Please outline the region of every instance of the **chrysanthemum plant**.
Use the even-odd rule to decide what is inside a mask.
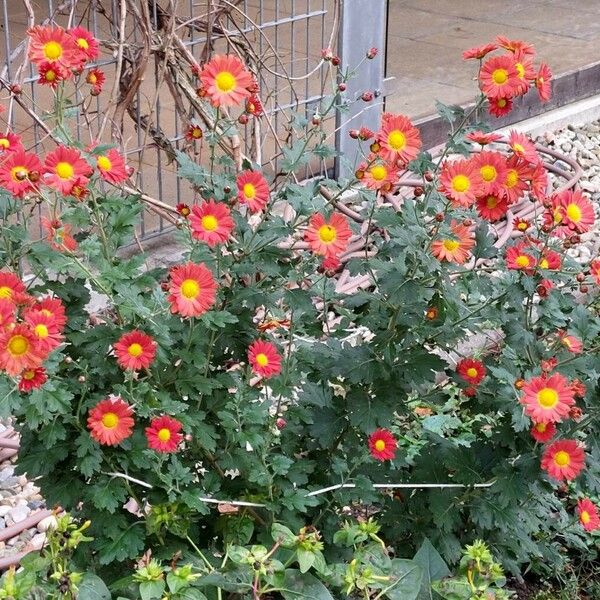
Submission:
[[[227,155],[219,142],[236,133],[237,122],[263,118],[256,73],[236,56],[217,56],[193,69],[201,100],[215,112],[215,127],[209,131],[190,125],[189,140],[205,139],[212,150],[209,164],[199,164],[179,153],[180,176],[192,182],[196,195],[178,206],[177,250],[170,265],[147,269],[145,254],[127,252],[142,208],[140,195],[127,193],[129,172],[122,151],[109,145],[84,146],[75,139],[60,104],[75,86],[98,95],[104,76],[93,64],[99,48],[89,32],[37,27],[30,31],[30,59],[40,71],[40,82],[56,90],[55,126],[46,120],[53,147],[26,149],[15,131],[0,138],[3,229],[0,233],[0,393],[2,414],[13,417],[22,439],[18,468],[37,480],[47,501],[91,520],[88,560],[112,576],[148,550],[163,563],[179,555],[192,562],[203,594],[214,599],[225,590],[256,598],[312,584],[314,598],[331,598],[327,589],[367,598],[415,598],[398,582],[411,581],[419,589],[419,566],[407,561],[427,537],[450,564],[460,559],[461,544],[483,537],[512,572],[525,563],[556,568],[568,560],[563,548],[585,549],[598,522],[599,448],[596,438],[599,317],[594,305],[600,277],[600,261],[576,263],[569,251],[587,239],[595,221],[594,205],[581,191],[566,188],[554,194],[540,150],[523,134],[497,135],[477,119],[486,103],[494,116],[510,110],[514,98],[536,87],[543,101],[549,96],[549,69],[544,65],[535,71],[532,46],[503,38],[464,55],[479,60],[480,97],[473,108],[440,107],[452,127],[447,146],[434,156],[422,150],[419,132],[405,116],[384,113],[379,131],[351,130],[363,159],[351,178],[297,180],[296,173],[311,160],[331,157],[326,126],[352,99],[343,94],[349,71],[327,50],[323,64],[332,77],[332,89],[313,116],[293,115],[276,176],[247,159]],[[35,209],[39,204],[45,233],[41,240]],[[379,525],[363,517],[376,513]]]

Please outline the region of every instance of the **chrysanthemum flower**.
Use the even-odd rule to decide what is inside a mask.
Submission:
[[[507,170],[505,156],[498,152],[488,151],[484,151],[473,156],[472,160],[475,166],[476,170],[478,170],[482,186],[482,196],[498,193],[506,177]]]
[[[381,147],[379,154],[387,161],[404,165],[416,158],[422,145],[419,131],[406,116],[384,113],[381,119],[381,128],[377,135],[377,140]]]
[[[0,135],[0,157],[3,157],[5,153],[13,152],[24,149],[20,136],[11,132],[6,132],[8,133]]]
[[[569,334],[565,331],[561,331],[559,334],[559,339],[562,345],[570,352],[574,354],[579,354],[583,352],[583,343],[581,339],[575,336]]]
[[[510,113],[513,107],[513,102],[512,98],[508,97],[500,97],[498,98],[488,98],[488,109],[490,114],[498,118],[502,117]]]
[[[231,216],[229,208],[223,203],[219,203],[212,200],[203,202],[201,205],[194,205],[191,210],[191,214],[189,219],[192,235],[193,237],[206,243],[210,247],[227,242],[234,227],[234,222]]]
[[[60,27],[35,26],[26,31],[30,38],[28,58],[37,65],[47,62],[56,63],[61,67],[69,71],[74,68],[80,65],[79,52],[74,38],[68,34]]]
[[[543,252],[538,264],[539,268],[546,270],[559,270],[561,266],[561,255],[557,252],[551,249],[546,248]]]
[[[451,201],[454,206],[462,207],[466,208],[472,205],[478,196],[482,195],[483,191],[483,186],[481,178],[474,160],[456,160],[454,161],[447,161],[443,164],[440,175],[440,189]]]
[[[522,233],[526,232],[531,226],[531,222],[526,219],[520,218],[515,218],[513,221],[513,229]]]
[[[551,97],[551,85],[552,73],[547,64],[541,63],[537,74],[534,83],[541,101],[546,103]]]
[[[87,422],[88,429],[90,430],[90,436],[102,445],[116,446],[131,435],[134,425],[133,412],[132,407],[119,397],[112,396],[100,402],[90,410]]]
[[[236,182],[238,192],[237,197],[239,202],[247,205],[252,212],[258,212],[264,209],[269,199],[269,187],[267,181],[261,173],[256,171],[246,170],[237,175]]]
[[[99,57],[100,53],[99,43],[98,42],[91,32],[83,27],[79,26],[66,31],[75,41],[81,63],[95,60]]]
[[[208,311],[215,302],[217,285],[210,270],[202,263],[195,263],[189,262],[185,264],[173,267],[170,271],[169,292],[168,300],[171,305],[171,312],[187,317],[197,317]]]
[[[435,240],[432,244],[432,253],[438,260],[452,262],[458,264],[463,264],[471,257],[471,251],[475,245],[475,241],[473,233],[470,228],[453,220],[450,225],[451,237],[445,237]]]
[[[19,303],[21,298],[26,294],[26,288],[24,283],[18,276],[11,272],[7,271],[0,271],[0,299],[5,299],[14,304]]]
[[[50,296],[46,296],[38,300],[34,303],[26,307],[24,311],[24,318],[26,319],[30,317],[33,313],[40,312],[46,316],[51,318],[56,327],[58,327],[59,331],[62,331],[67,322],[66,310],[61,300],[58,298]]]
[[[123,157],[114,147],[104,154],[97,156],[96,161],[96,165],[100,175],[103,179],[113,184],[117,184],[125,181],[128,177],[124,156]]]
[[[533,58],[519,50],[514,53],[515,61],[515,65],[517,70],[520,83],[515,92],[515,95],[523,95],[528,92],[530,85],[530,81],[534,81],[536,74],[533,65]]]
[[[363,173],[362,182],[370,189],[384,193],[392,190],[393,186],[397,181],[399,176],[399,169],[391,163],[380,160],[376,160],[375,156],[369,155],[369,165],[360,165],[359,168]]]
[[[44,357],[51,353],[55,349],[64,341],[59,327],[51,316],[47,315],[41,311],[30,311],[25,316],[25,321],[32,331],[36,338],[36,346],[39,353]]]
[[[47,381],[47,377],[46,370],[42,367],[36,367],[23,370],[20,374],[18,385],[19,391],[26,393],[39,388]]]
[[[476,386],[480,384],[486,374],[486,369],[482,362],[478,360],[470,358],[464,358],[456,365],[456,371],[460,376],[463,379],[470,384]]]
[[[181,433],[182,425],[179,421],[167,415],[153,419],[150,424],[145,430],[146,437],[150,448],[162,453],[168,453],[175,452],[183,437]]]
[[[178,203],[176,206],[176,210],[180,216],[181,216],[185,219],[187,219],[191,213],[191,209],[188,204],[182,203]]]
[[[4,371],[10,375],[15,376],[27,369],[39,367],[43,359],[38,349],[36,336],[28,325],[22,324],[17,324],[11,329],[0,331],[0,370]]]
[[[560,422],[569,415],[569,409],[575,402],[572,390],[567,379],[559,373],[555,373],[548,378],[544,376],[534,377],[525,383],[522,389],[521,403],[525,408],[525,413],[537,423]]]
[[[577,513],[581,524],[586,531],[593,531],[600,528],[600,518],[597,507],[592,501],[587,498],[585,498],[578,501],[577,508]]]
[[[32,153],[28,153],[21,149],[5,155],[0,163],[0,186],[6,189],[14,196],[20,198],[31,191],[35,189],[33,184],[30,179],[31,173],[40,173],[42,166],[36,155]]]
[[[134,330],[123,335],[114,345],[114,349],[118,364],[122,368],[128,370],[148,369],[154,360],[156,354],[157,346],[156,342],[148,335],[138,330]]]
[[[490,132],[485,132],[478,130],[469,133],[465,136],[468,140],[484,146],[501,140],[502,136],[496,133]]]
[[[557,226],[553,233],[560,237],[567,237],[574,232],[580,233],[584,233],[590,230],[595,221],[595,215],[592,203],[583,195],[582,190],[565,190],[561,192],[553,195],[551,199],[553,207],[552,212],[552,218],[553,224]]]
[[[463,51],[462,56],[463,60],[476,59],[480,60],[481,59],[498,48],[497,44],[493,43],[489,43],[481,46],[471,48]]]
[[[304,234],[305,241],[309,243],[312,252],[318,255],[331,256],[338,256],[346,250],[349,240],[351,236],[351,232],[347,218],[341,214],[337,213],[333,213],[327,222],[321,213],[315,213],[310,218],[309,225]]]
[[[505,197],[500,197],[494,194],[488,194],[478,198],[476,202],[476,207],[480,217],[491,222],[496,222],[506,215],[508,208],[508,203]]]
[[[594,280],[596,284],[600,285],[600,259],[595,259],[589,264],[590,273]]]
[[[43,228],[46,233],[47,239],[52,248],[60,252],[74,252],[78,246],[77,241],[71,236],[71,226],[68,224],[63,224],[60,220],[56,219],[51,220],[45,217],[42,217],[41,222]]]
[[[245,112],[252,115],[256,117],[262,116],[264,113],[264,109],[262,103],[258,94],[254,93],[246,100],[245,108]]]
[[[481,68],[479,76],[481,91],[489,98],[509,98],[515,95],[515,91],[519,88],[520,83],[514,57],[509,55],[498,56],[493,57],[484,62]]]
[[[564,440],[559,440],[547,446],[542,457],[541,466],[553,479],[570,481],[577,477],[583,469],[585,465],[585,454],[583,449],[576,440],[566,439]]]
[[[534,144],[526,135],[513,130],[510,130],[508,138],[508,144],[510,148],[517,157],[530,163],[535,164],[540,163],[540,158]]]
[[[202,128],[198,125],[190,124],[187,129],[185,135],[185,139],[189,141],[197,141],[203,138],[203,132]]]
[[[71,76],[71,72],[64,69],[57,63],[43,62],[38,67],[38,84],[45,85],[55,88],[60,82],[66,80]]]
[[[533,273],[537,263],[536,259],[531,254],[525,251],[528,249],[526,245],[520,243],[510,247],[506,250],[505,257],[508,269],[522,271],[527,274]]]
[[[44,182],[48,185],[55,188],[61,193],[67,195],[70,191],[76,178],[89,176],[92,171],[90,166],[76,149],[64,146],[60,146],[47,155],[44,162],[43,169]]]
[[[0,298],[0,331],[6,329],[14,324],[16,315],[16,307],[13,302],[6,298]]]
[[[548,191],[549,184],[548,177],[548,172],[541,162],[529,169],[530,189],[531,195],[540,202],[544,202]]]
[[[106,79],[104,72],[100,68],[95,68],[88,71],[86,77],[86,83],[90,84],[94,91],[95,95],[98,95],[101,91]]]
[[[394,460],[397,448],[397,442],[391,431],[381,428],[376,430],[369,436],[368,445],[371,456],[377,460],[382,462],[386,460]]]
[[[204,65],[200,74],[202,85],[214,106],[237,106],[251,95],[247,88],[253,84],[252,74],[246,70],[241,60],[233,55],[215,55],[209,62]]]
[[[526,56],[533,57],[535,56],[535,50],[533,45],[521,40],[511,40],[505,36],[501,35],[497,35],[496,40],[497,45],[502,48],[510,52],[515,53],[519,53]]]
[[[552,421],[547,423],[534,423],[531,432],[532,437],[539,443],[545,443],[552,439],[556,433],[556,425]]]
[[[527,164],[519,160],[518,156],[511,156],[507,162],[507,169],[505,178],[501,190],[501,194],[506,197],[509,204],[513,204],[522,197],[524,193],[529,187],[527,181],[531,173]]]
[[[248,349],[248,359],[254,373],[266,379],[278,375],[281,371],[281,358],[274,344],[260,340],[255,340]]]

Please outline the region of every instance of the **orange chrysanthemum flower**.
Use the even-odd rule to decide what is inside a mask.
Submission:
[[[12,326],[15,321],[16,315],[16,307],[13,302],[6,298],[0,298],[0,331],[9,327]]]
[[[536,266],[537,262],[535,258],[530,253],[526,252],[527,247],[524,243],[519,243],[507,249],[505,255],[506,263],[508,269],[522,271],[527,274],[532,274]]]
[[[557,252],[553,250],[547,248],[543,250],[542,255],[539,261],[538,265],[540,269],[549,270],[559,270],[561,266],[561,255]]]
[[[71,190],[77,178],[84,178],[90,175],[92,171],[90,166],[76,149],[63,146],[60,146],[46,156],[43,167],[43,179],[46,184],[56,189],[62,194],[67,195]]]
[[[377,135],[377,140],[381,147],[379,154],[387,161],[405,166],[412,160],[416,158],[422,145],[419,131],[406,116],[387,113],[383,113],[381,120],[381,128]]]
[[[573,392],[567,379],[558,372],[548,378],[544,376],[534,377],[525,383],[522,389],[522,395],[519,402],[525,406],[525,413],[538,423],[560,422],[568,416],[570,408],[575,402]]]
[[[507,162],[507,171],[501,189],[501,193],[507,200],[509,204],[513,204],[522,197],[524,193],[529,187],[527,181],[531,173],[526,163],[520,161],[517,156],[511,156]]]
[[[19,303],[26,294],[26,288],[24,283],[18,276],[11,272],[7,271],[0,271],[0,299],[5,299],[14,304]]]
[[[600,528],[600,517],[598,513],[598,509],[594,503],[587,498],[579,500],[577,507],[577,513],[581,524],[586,531],[593,531]]]
[[[100,54],[99,44],[97,40],[90,31],[80,26],[67,30],[67,32],[75,41],[81,63],[83,63],[96,60]]]
[[[92,86],[92,95],[99,95],[106,80],[106,76],[102,70],[98,68],[94,68],[89,70],[86,76],[86,82]]]
[[[266,379],[278,375],[281,371],[281,358],[274,344],[260,340],[255,340],[248,349],[248,359],[254,373]]]
[[[559,333],[559,339],[562,345],[570,352],[575,354],[579,354],[583,352],[583,341],[575,336],[570,335],[563,331]]]
[[[134,330],[123,335],[114,345],[114,350],[117,357],[117,361],[120,367],[127,370],[131,370],[148,369],[154,360],[156,354],[157,346],[156,342],[148,335],[138,330]]]
[[[551,213],[547,213],[545,216],[546,223],[557,226],[552,232],[559,237],[569,237],[573,232],[580,233],[584,233],[590,230],[595,221],[595,215],[593,206],[589,200],[584,196],[581,190],[565,190],[556,194],[551,197],[552,206]]]
[[[267,182],[263,175],[256,171],[245,170],[241,172],[236,179],[237,188],[238,192],[237,197],[239,202],[247,205],[252,212],[258,212],[264,209],[269,199],[269,187]]]
[[[6,189],[15,197],[21,198],[26,194],[34,190],[35,187],[30,178],[33,173],[40,173],[42,166],[36,155],[32,153],[28,153],[21,149],[6,155],[0,164],[0,186]]]
[[[75,39],[66,32],[63,28],[59,27],[34,26],[26,32],[30,36],[28,58],[37,65],[48,62],[57,64],[64,69],[68,71],[79,66],[81,63],[79,53]]]
[[[87,422],[91,437],[103,445],[116,446],[124,440],[131,436],[134,424],[133,413],[132,407],[119,397],[112,396],[100,402],[90,410]]]
[[[36,345],[39,353],[45,357],[60,345],[63,341],[63,337],[59,328],[52,316],[46,314],[41,311],[31,311],[26,313],[25,317],[25,321],[37,339]]]
[[[454,206],[467,208],[472,205],[475,201],[477,197],[482,195],[483,191],[483,184],[476,163],[472,160],[457,160],[453,161],[446,161],[442,166],[440,177],[440,191],[449,198]]]
[[[534,83],[539,95],[541,102],[547,102],[551,97],[551,87],[552,73],[547,64],[541,63],[537,74]]]
[[[585,465],[585,454],[583,449],[576,440],[565,439],[567,440],[558,440],[547,447],[542,457],[541,466],[549,475],[552,479],[570,481],[577,477],[583,469]]]
[[[217,285],[210,270],[202,263],[195,263],[189,262],[183,265],[173,267],[170,271],[169,292],[168,300],[171,305],[171,312],[187,317],[197,317],[208,311],[215,304]]]
[[[452,262],[458,264],[463,264],[471,257],[471,251],[475,245],[475,241],[474,236],[470,228],[453,220],[450,225],[451,237],[443,237],[432,242],[432,253],[438,260]]]
[[[468,140],[479,144],[483,146],[502,140],[502,136],[496,133],[490,132],[485,132],[478,130],[469,133],[465,136]]]
[[[479,174],[482,186],[482,195],[498,194],[506,177],[506,173],[507,169],[505,156],[498,152],[487,151],[483,151],[473,157],[473,162]]]
[[[508,138],[508,144],[515,156],[532,164],[537,164],[540,162],[540,158],[534,143],[525,135],[514,130],[510,130]]]
[[[535,55],[535,50],[533,45],[528,43],[521,40],[511,40],[505,36],[501,35],[497,35],[496,40],[497,45],[502,48],[510,52],[514,53],[518,53],[533,58]]]
[[[244,65],[238,57],[231,55],[215,55],[209,62],[204,65],[200,74],[200,78],[204,90],[214,106],[218,107],[222,106],[226,107],[239,105],[251,95],[247,88],[253,84],[253,78],[251,73],[245,69]]]
[[[55,326],[62,332],[67,322],[66,310],[61,300],[58,298],[50,296],[46,296],[37,300],[36,302],[28,306],[27,307],[24,312],[24,318],[26,319],[37,312],[40,312],[46,316],[51,318]]]
[[[18,150],[25,150],[22,144],[21,137],[11,132],[6,132],[8,133],[0,135],[0,157],[7,153],[14,152]]]
[[[211,200],[203,202],[201,205],[194,205],[191,209],[191,214],[189,219],[192,235],[194,238],[204,242],[210,247],[227,242],[234,227],[234,222],[231,216],[229,208],[224,204]]]
[[[74,252],[78,246],[77,242],[71,234],[71,226],[68,224],[63,224],[60,220],[56,219],[51,220],[45,217],[42,217],[41,222],[43,228],[46,233],[48,242],[53,249],[62,252]]]
[[[333,213],[327,222],[321,213],[315,213],[310,218],[309,225],[304,234],[305,241],[309,243],[311,249],[315,254],[327,257],[332,256],[338,256],[346,250],[351,236],[351,231],[347,218],[341,214],[337,213]]]
[[[471,48],[463,51],[462,56],[463,60],[476,59],[480,60],[481,59],[498,48],[497,44],[493,43],[489,43],[484,45],[476,47]]]
[[[392,190],[394,183],[399,179],[399,170],[393,164],[379,160],[375,160],[375,157],[370,155],[368,165],[360,164],[359,169],[363,174],[361,181],[370,189],[383,192],[388,192]]]
[[[23,370],[20,374],[18,385],[19,391],[26,393],[39,388],[47,381],[47,375],[46,370],[42,367],[36,367]]]
[[[489,59],[482,65],[479,76],[481,91],[489,98],[509,98],[515,95],[516,90],[520,87],[520,82],[514,57],[509,55],[504,55],[495,57]]]
[[[35,368],[41,365],[43,358],[40,353],[37,346],[37,338],[29,326],[24,324],[17,324],[11,329],[0,331],[0,370],[4,371],[10,375],[15,376],[27,369]]]
[[[531,432],[532,437],[539,443],[545,443],[552,439],[556,433],[556,425],[552,421],[547,423],[534,423]]]
[[[153,419],[150,424],[145,430],[146,437],[150,448],[162,453],[168,453],[175,452],[183,438],[181,433],[182,425],[179,421],[167,415]]]
[[[97,156],[96,161],[96,165],[100,175],[103,179],[112,184],[117,184],[125,181],[128,177],[127,170],[124,157],[115,149],[113,148],[104,154]]]
[[[486,374],[486,369],[482,362],[471,358],[464,358],[457,365],[456,370],[460,377],[470,384],[475,386],[480,384]]]
[[[505,197],[501,197],[495,194],[488,194],[476,199],[476,205],[477,211],[481,218],[485,219],[491,222],[495,222],[501,219],[506,215],[508,208],[508,203]]]
[[[368,445],[371,456],[377,460],[382,462],[386,460],[394,460],[397,448],[397,442],[391,431],[381,428],[376,430],[369,436]]]

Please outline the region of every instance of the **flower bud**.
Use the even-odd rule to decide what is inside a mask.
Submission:
[[[369,102],[373,100],[374,96],[374,95],[372,91],[367,91],[362,94],[361,99],[365,102]]]
[[[245,125],[248,123],[249,119],[248,115],[244,113],[238,117],[238,122],[243,125]]]
[[[435,216],[435,220],[438,222],[443,222],[445,217],[443,213],[437,213]]]
[[[344,92],[347,88],[346,84],[342,82],[338,84],[338,89],[340,92]]]
[[[12,84],[10,88],[11,93],[15,95],[20,95],[22,92],[22,88],[20,84]]]
[[[376,57],[378,53],[378,48],[374,47],[372,47],[367,51],[366,56],[367,59],[372,59]]]
[[[78,378],[78,382],[81,383],[85,383],[86,381],[86,377],[84,375],[80,375]]]
[[[331,60],[332,65],[337,66],[339,66],[341,62],[339,56],[333,56],[333,57]]]
[[[350,131],[349,129],[349,136],[353,139],[358,139],[359,137],[359,130],[355,129],[351,129]]]
[[[419,197],[423,195],[424,191],[422,187],[420,186],[414,188],[414,195],[415,197]]]
[[[430,171],[426,171],[424,175],[426,181],[430,182],[433,181],[433,175]]]
[[[280,417],[276,420],[276,427],[280,430],[284,429],[286,427],[287,423],[287,422],[284,418]]]

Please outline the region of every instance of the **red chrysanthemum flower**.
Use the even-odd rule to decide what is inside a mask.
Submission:
[[[192,235],[194,238],[204,242],[210,247],[227,242],[234,227],[234,222],[231,216],[229,208],[224,204],[211,200],[203,202],[201,205],[194,205],[191,210],[191,214],[189,219]]]
[[[13,196],[21,198],[29,192],[35,189],[34,185],[30,179],[31,173],[40,173],[42,166],[36,155],[32,153],[28,153],[21,149],[3,156],[0,166],[0,186],[9,191]]]
[[[539,268],[546,270],[559,270],[561,267],[561,255],[557,252],[551,249],[546,248],[543,252],[538,264]]]
[[[508,203],[506,198],[493,194],[488,194],[477,199],[476,204],[477,211],[481,218],[485,219],[491,222],[495,222],[501,219],[506,215],[508,208]]]
[[[100,53],[99,43],[90,31],[80,26],[67,30],[67,32],[75,41],[81,62],[82,63],[95,60],[99,57]]]
[[[548,191],[549,184],[548,177],[548,172],[541,162],[531,168],[529,174],[531,195],[540,202],[544,202]]]
[[[181,433],[182,425],[179,421],[167,415],[160,416],[162,417],[155,418],[151,421],[150,426],[145,429],[148,445],[152,449],[164,453],[168,453],[175,452],[183,438]]]
[[[24,148],[20,136],[11,132],[7,132],[6,134],[0,135],[0,157],[2,157],[5,153],[14,152],[18,150],[24,150]]]
[[[75,41],[63,28],[59,27],[35,26],[26,31],[30,38],[28,56],[31,61],[37,65],[48,62],[57,64],[68,71],[80,65],[79,51]]]
[[[559,333],[559,339],[561,344],[570,352],[574,354],[579,354],[583,352],[583,343],[581,339],[575,336],[567,334],[566,330]]]
[[[98,95],[101,91],[104,84],[106,80],[106,76],[102,70],[98,68],[94,68],[89,70],[86,76],[86,83],[90,84],[94,91],[95,95]]]
[[[520,83],[515,92],[515,95],[522,95],[526,94],[530,86],[530,81],[534,81],[536,73],[534,69],[532,57],[518,50],[514,53],[515,61],[515,65],[517,70]]]
[[[462,56],[463,60],[476,59],[481,59],[498,48],[497,44],[493,43],[489,43],[484,45],[476,47],[471,48],[463,51]]]
[[[24,318],[26,319],[36,312],[40,312],[46,316],[51,318],[53,322],[60,331],[62,331],[67,322],[66,309],[62,302],[59,298],[48,296],[38,299],[38,300],[26,308],[24,312]]]
[[[513,107],[513,102],[512,98],[506,97],[500,97],[498,98],[488,98],[488,109],[490,114],[498,118],[502,117],[510,113]]]
[[[600,285],[600,259],[593,259],[595,260],[591,261],[589,267],[591,276],[592,276],[596,284]]]
[[[57,63],[43,62],[38,67],[38,72],[39,76],[38,80],[38,84],[43,85],[47,85],[54,88],[62,81],[66,80],[71,76],[71,72],[64,69]]]
[[[113,184],[117,184],[125,181],[128,177],[127,170],[124,157],[114,148],[103,154],[96,157],[96,165],[100,175],[103,179]]]
[[[565,439],[567,440],[559,440],[547,446],[542,457],[541,466],[549,475],[552,479],[570,481],[577,477],[583,469],[585,465],[585,454],[583,448],[574,440]]]
[[[91,437],[103,445],[116,446],[124,440],[131,436],[134,424],[133,413],[132,407],[119,397],[112,396],[100,402],[89,411],[89,415],[87,420],[87,424]]]
[[[254,373],[266,379],[278,375],[281,371],[281,358],[274,344],[260,340],[255,340],[248,349],[248,359]]]
[[[432,242],[432,253],[438,260],[452,262],[458,264],[463,264],[471,257],[471,250],[475,247],[475,243],[474,235],[470,228],[453,220],[450,225],[451,237],[443,237]]]
[[[217,107],[222,106],[226,107],[238,105],[251,95],[247,88],[253,84],[252,74],[246,70],[243,63],[236,55],[215,55],[209,62],[204,65],[200,74],[200,79],[205,92],[210,98],[213,105]]]
[[[517,157],[532,164],[537,164],[540,162],[540,158],[534,143],[525,135],[514,130],[510,130],[508,138],[508,144],[510,148]]]
[[[368,164],[360,164],[359,171],[363,174],[361,181],[370,189],[382,192],[388,192],[392,190],[394,184],[399,178],[399,169],[391,163],[377,160],[375,155],[369,155],[368,160]]]
[[[483,151],[478,154],[474,155],[472,159],[476,170],[478,170],[482,186],[482,191],[481,195],[497,194],[501,188],[506,177],[506,173],[507,169],[505,156],[498,152],[487,151]]]
[[[148,335],[138,330],[134,330],[123,335],[114,345],[114,349],[118,364],[122,369],[131,370],[148,369],[154,360],[156,354],[157,346],[156,342]]]
[[[466,208],[472,205],[475,201],[477,197],[482,195],[483,191],[483,184],[477,168],[476,163],[472,160],[457,160],[453,161],[447,161],[443,164],[440,175],[440,191],[446,195],[451,201],[453,206]]]
[[[531,171],[526,163],[520,161],[517,156],[513,156],[508,159],[506,175],[501,188],[501,194],[506,197],[509,204],[513,204],[522,197],[524,193],[529,187],[527,181],[531,175]]]
[[[250,98],[246,100],[245,111],[246,113],[254,115],[256,117],[263,116],[264,112],[263,106],[258,94],[254,93],[255,94],[251,94]]]
[[[368,445],[371,456],[377,460],[382,462],[386,460],[394,460],[397,448],[397,442],[391,431],[381,428],[376,430],[369,436]]]
[[[600,518],[597,507],[592,501],[587,498],[585,498],[578,501],[577,508],[577,513],[581,524],[586,531],[593,531],[600,528]]]
[[[534,377],[525,383],[522,389],[522,395],[519,402],[525,406],[525,413],[537,423],[560,422],[568,416],[570,407],[575,403],[573,392],[567,379],[559,373],[555,373],[548,378],[544,376]]]
[[[241,172],[236,179],[237,188],[238,192],[237,197],[239,202],[247,205],[252,212],[258,212],[263,210],[268,202],[269,198],[269,187],[267,181],[260,172],[247,170]]]
[[[387,113],[383,113],[381,120],[381,128],[377,135],[377,140],[381,147],[379,154],[387,161],[397,164],[406,165],[417,156],[422,145],[419,131],[406,116]]]
[[[333,213],[327,222],[321,213],[315,213],[310,218],[309,225],[304,234],[305,241],[308,242],[313,253],[327,257],[332,256],[338,256],[346,250],[351,236],[351,231],[347,218],[341,214],[337,213]]]
[[[203,132],[202,128],[198,125],[190,124],[187,129],[185,135],[185,139],[189,141],[197,141],[203,138]]]
[[[77,241],[71,236],[71,226],[68,224],[63,224],[60,220],[56,219],[51,220],[45,217],[42,217],[41,222],[42,226],[46,233],[48,242],[53,249],[62,252],[74,252],[78,246]]]
[[[470,384],[476,386],[480,384],[486,374],[486,369],[482,362],[471,358],[464,358],[456,365],[456,371],[461,377],[463,379]]]
[[[181,216],[186,219],[188,218],[191,213],[191,209],[188,204],[182,203],[178,203],[176,206],[176,210],[180,216]]]
[[[44,182],[48,185],[55,188],[62,194],[67,195],[71,190],[76,179],[81,177],[85,178],[91,174],[92,170],[90,166],[76,149],[64,146],[60,146],[46,156],[43,167]]]
[[[479,144],[482,146],[486,145],[502,140],[502,136],[496,133],[490,132],[488,133],[477,130],[469,133],[465,136],[468,140]]]
[[[23,370],[20,374],[18,385],[19,391],[26,393],[39,388],[47,381],[47,375],[46,370],[42,367],[36,367]]]
[[[171,305],[171,312],[187,317],[197,317],[208,311],[215,304],[217,285],[210,270],[202,263],[197,264],[189,262],[183,265],[173,267],[170,271],[169,292],[168,300]]]
[[[39,351],[37,344],[37,338],[29,326],[24,324],[17,324],[11,329],[0,331],[0,370],[4,371],[10,375],[15,376],[27,369],[39,367],[43,359]]]
[[[525,251],[528,249],[526,245],[520,243],[510,247],[506,250],[505,257],[508,269],[522,271],[527,274],[533,273],[537,263],[536,259],[531,254]]]
[[[510,55],[504,55],[491,58],[484,62],[481,68],[479,76],[481,91],[489,98],[509,98],[513,96],[520,85],[520,82],[514,57]]]
[[[6,298],[0,298],[0,331],[9,327],[15,322],[16,314],[16,307],[14,303],[10,300]]]
[[[7,271],[0,271],[0,299],[5,299],[14,304],[19,303],[26,294],[26,288],[24,283],[18,276],[11,272]]]
[[[519,218],[515,218],[513,221],[513,229],[522,233],[526,232],[526,231],[530,228],[531,224],[527,219]]]
[[[552,439],[556,433],[556,425],[552,421],[547,423],[534,423],[531,432],[532,437],[539,443],[545,443]]]
[[[25,317],[25,321],[37,339],[36,346],[39,353],[44,357],[51,353],[55,349],[63,342],[63,337],[59,326],[57,325],[52,316],[47,315],[41,311],[31,311],[26,313]]]
[[[547,223],[555,225],[554,234],[560,237],[569,237],[573,232],[580,233],[584,233],[590,230],[595,221],[595,215],[593,206],[589,200],[584,196],[581,190],[565,190],[555,194],[551,197],[552,207],[552,213],[544,216]]]
[[[535,50],[533,45],[523,41],[519,40],[511,40],[505,36],[501,35],[497,35],[496,42],[499,47],[503,48],[508,51],[514,53],[519,53],[526,56],[531,57],[535,57]]]
[[[547,64],[541,63],[537,74],[534,83],[541,101],[546,103],[551,97],[551,85],[552,73]]]

